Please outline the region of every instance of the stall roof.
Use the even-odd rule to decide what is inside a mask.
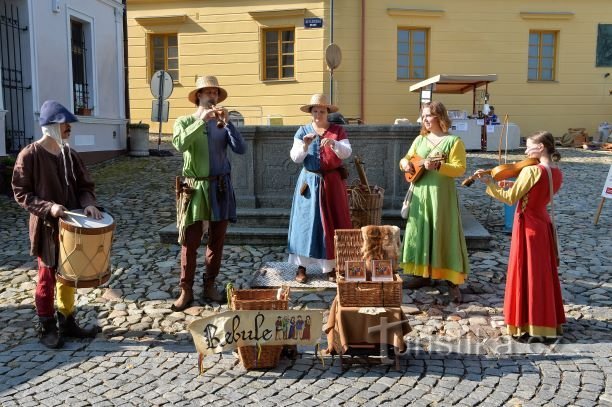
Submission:
[[[455,75],[441,74],[429,78],[425,80],[410,86],[410,92],[420,91],[422,88],[426,88],[430,85],[434,85],[433,91],[436,93],[451,94],[461,94],[469,92],[479,87],[495,81],[497,80],[497,74],[471,75]]]

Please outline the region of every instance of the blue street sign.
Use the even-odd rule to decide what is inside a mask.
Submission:
[[[304,27],[307,28],[322,28],[323,24],[323,19],[321,18],[304,18]]]

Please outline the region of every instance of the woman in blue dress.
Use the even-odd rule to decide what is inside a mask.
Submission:
[[[294,143],[290,153],[291,158],[295,163],[304,164],[296,185],[291,211],[288,238],[289,263],[297,265],[296,281],[303,283],[307,282],[306,267],[318,266],[323,272],[328,274],[328,281],[336,282],[335,272],[334,233],[336,229],[348,229],[352,228],[348,203],[346,183],[343,178],[342,161],[351,155],[352,149],[343,126],[328,122],[327,115],[338,110],[336,106],[329,104],[324,94],[316,94],[311,97],[310,103],[299,108],[304,112],[310,113],[313,119],[311,123],[300,127],[294,137]]]

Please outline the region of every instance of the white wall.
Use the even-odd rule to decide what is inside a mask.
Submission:
[[[79,116],[80,121],[73,126],[71,145],[79,151],[85,152],[122,150],[126,148],[126,127],[124,94],[123,35],[122,29],[123,7],[120,1],[112,0],[29,0],[31,23],[31,32],[33,70],[33,81],[32,101],[34,112],[34,119],[37,123],[40,105],[47,99],[56,99],[74,112],[72,92],[72,79],[70,47],[70,19],[74,17],[84,21],[90,25],[92,34],[89,49],[92,57],[88,67],[92,72],[92,76],[89,80],[91,103],[94,108],[92,116]],[[51,10],[55,1],[59,4],[58,10]],[[37,139],[40,135],[40,128],[35,126]]]

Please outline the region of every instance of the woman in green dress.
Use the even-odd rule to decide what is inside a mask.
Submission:
[[[433,100],[423,106],[421,115],[422,125],[420,134],[414,141],[405,157],[399,163],[401,170],[411,173],[415,172],[421,162],[424,169],[423,175],[411,185],[412,194],[410,202],[400,265],[404,273],[414,276],[406,282],[408,288],[417,288],[431,284],[432,280],[445,280],[449,283],[451,300],[461,302],[461,295],[458,285],[465,281],[469,268],[466,244],[462,227],[455,178],[462,176],[466,169],[466,158],[465,145],[459,137],[449,134],[451,123],[446,109],[442,103]],[[414,163],[414,156],[421,157],[420,162]]]

